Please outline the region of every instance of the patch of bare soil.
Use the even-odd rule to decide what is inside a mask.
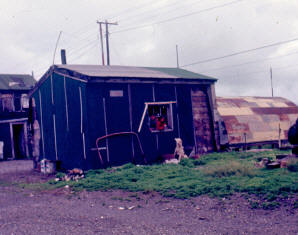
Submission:
[[[162,197],[158,193],[150,192],[128,192],[118,191],[73,193],[70,189],[65,188],[42,192],[20,188],[11,182],[45,182],[47,177],[28,169],[20,172],[20,175],[16,172],[0,174],[0,212],[0,234],[267,234],[298,234],[297,210],[286,203],[274,210],[252,209],[248,201],[244,196],[238,195],[224,199],[211,198],[204,196],[183,200]]]

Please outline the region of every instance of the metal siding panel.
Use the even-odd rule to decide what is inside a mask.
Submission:
[[[108,134],[122,132],[130,132],[129,109],[129,104],[127,86],[126,84],[108,84],[105,86],[106,92],[106,104],[107,126]],[[121,165],[132,161],[132,155],[131,142],[130,136],[124,135],[120,136],[112,137],[108,139],[109,147],[109,152],[110,164],[114,166],[117,165]],[[110,97],[110,90],[123,90],[123,97]]]
[[[36,112],[36,118],[39,124],[40,130],[40,159],[43,152],[43,148],[42,141],[44,141],[42,137],[41,130],[42,132],[41,119],[40,106],[39,95],[38,91],[40,90],[37,90],[32,96],[33,99],[34,97],[36,108],[35,106]]]
[[[162,155],[165,154],[173,154],[175,149],[176,144],[175,140],[178,136],[178,132],[177,127],[178,129],[177,121],[177,117],[176,113],[177,113],[176,105],[172,105],[173,111],[172,113],[173,117],[173,123],[174,127],[173,131],[165,132],[157,132],[159,144],[158,154]],[[156,102],[167,101],[174,101],[176,100],[175,89],[174,85],[156,85],[155,88],[155,94]]]
[[[66,113],[65,109],[66,103],[65,104],[64,85],[64,79],[63,77],[59,75],[53,74],[53,95],[55,115],[56,129],[57,148],[57,152],[58,160],[60,160],[64,161],[67,157],[67,155],[65,151],[66,150],[65,145],[66,147],[68,143],[67,136],[67,128]]]
[[[145,102],[152,102],[153,100],[152,85],[146,84],[132,84],[131,87],[132,106],[133,120],[133,132],[137,132],[142,116],[145,106]],[[144,121],[143,126],[140,133],[138,133],[141,142],[146,158],[148,162],[153,162],[156,160],[157,156],[155,133],[151,133],[147,125],[148,119],[147,117]],[[137,159],[140,154],[139,149],[135,146],[136,153]]]
[[[40,88],[41,98],[42,96],[41,103],[43,115],[42,116],[43,129],[44,141],[45,145],[44,146],[45,158],[51,160],[56,160],[55,153],[54,129],[53,120],[53,109],[51,97],[51,88],[50,79],[47,79]]]
[[[189,86],[179,85],[181,86],[177,86],[178,107],[179,118],[180,124],[181,138],[183,142],[183,146],[188,153],[194,146],[194,142],[193,121],[192,111],[191,96],[191,87]]]
[[[66,88],[68,100],[69,127],[69,131],[67,132],[67,136],[66,138],[67,144],[65,147],[65,159],[62,163],[62,167],[69,169],[76,167],[80,168],[84,168],[83,161],[84,157],[83,156],[83,147],[82,143],[83,139],[82,137],[80,123],[81,125],[80,118],[80,105],[79,88],[82,84],[81,82],[70,79],[66,79]],[[62,106],[61,109],[65,109]]]
[[[3,123],[1,124],[0,125],[0,141],[3,141],[4,143],[4,150],[3,148],[4,159],[11,158],[12,156],[11,138],[10,131],[10,123]]]
[[[218,110],[225,122],[227,129],[230,144],[238,144],[244,142],[244,134],[247,133],[247,143],[253,142],[278,141],[279,125],[281,129],[281,140],[287,139],[287,131],[291,125],[292,116],[294,116],[294,122],[298,115],[298,107],[292,103],[283,98],[277,97],[251,97],[227,98],[217,97],[218,106]],[[253,112],[249,115],[243,115],[246,114],[250,114],[247,111],[247,106]],[[235,103],[237,103],[238,107],[235,107]]]
[[[105,135],[104,118],[103,99],[104,95],[103,86],[102,84],[93,84],[91,85],[87,84],[86,91],[86,105],[87,109],[86,112],[88,119],[87,125],[87,129],[86,142],[89,142],[86,146],[87,150],[87,168],[91,169],[92,168],[98,168],[102,167],[100,163],[97,151],[95,150],[96,146],[96,140],[97,138]],[[104,162],[107,159],[106,152],[107,151],[103,150],[101,152]],[[105,147],[105,141],[100,143],[100,147]]]
[[[192,87],[191,93],[193,112],[195,130],[196,140],[196,144],[198,148],[199,153],[209,152],[214,150],[215,146],[214,145],[214,134],[212,125],[213,125],[210,107],[209,104],[209,100],[206,88],[207,87],[201,86]]]

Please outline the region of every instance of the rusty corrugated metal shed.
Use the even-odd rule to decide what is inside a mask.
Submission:
[[[281,129],[280,136],[281,140],[287,140],[287,132],[291,125],[293,125],[298,117],[298,108],[296,104],[284,98],[278,97],[217,97],[217,108],[220,115],[225,124],[228,136],[229,144],[236,144],[245,143],[245,135],[246,137],[246,142],[251,143],[271,141],[277,141],[279,138],[279,128]]]

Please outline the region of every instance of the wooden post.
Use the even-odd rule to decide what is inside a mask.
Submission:
[[[40,126],[37,119],[36,118],[36,107],[35,100],[33,99],[31,100],[32,104],[32,110],[33,128],[33,133],[32,140],[31,145],[32,143],[32,149],[33,165],[34,169],[37,169],[40,155],[40,138],[41,140]]]
[[[279,133],[278,137],[279,135],[278,140],[278,145],[280,150],[281,146],[281,129],[280,124],[279,122],[279,126],[278,131]]]

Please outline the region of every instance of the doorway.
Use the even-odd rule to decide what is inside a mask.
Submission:
[[[12,142],[13,158],[16,159],[23,159],[27,157],[27,150],[26,125],[23,123],[20,123],[16,124],[12,124]]]

